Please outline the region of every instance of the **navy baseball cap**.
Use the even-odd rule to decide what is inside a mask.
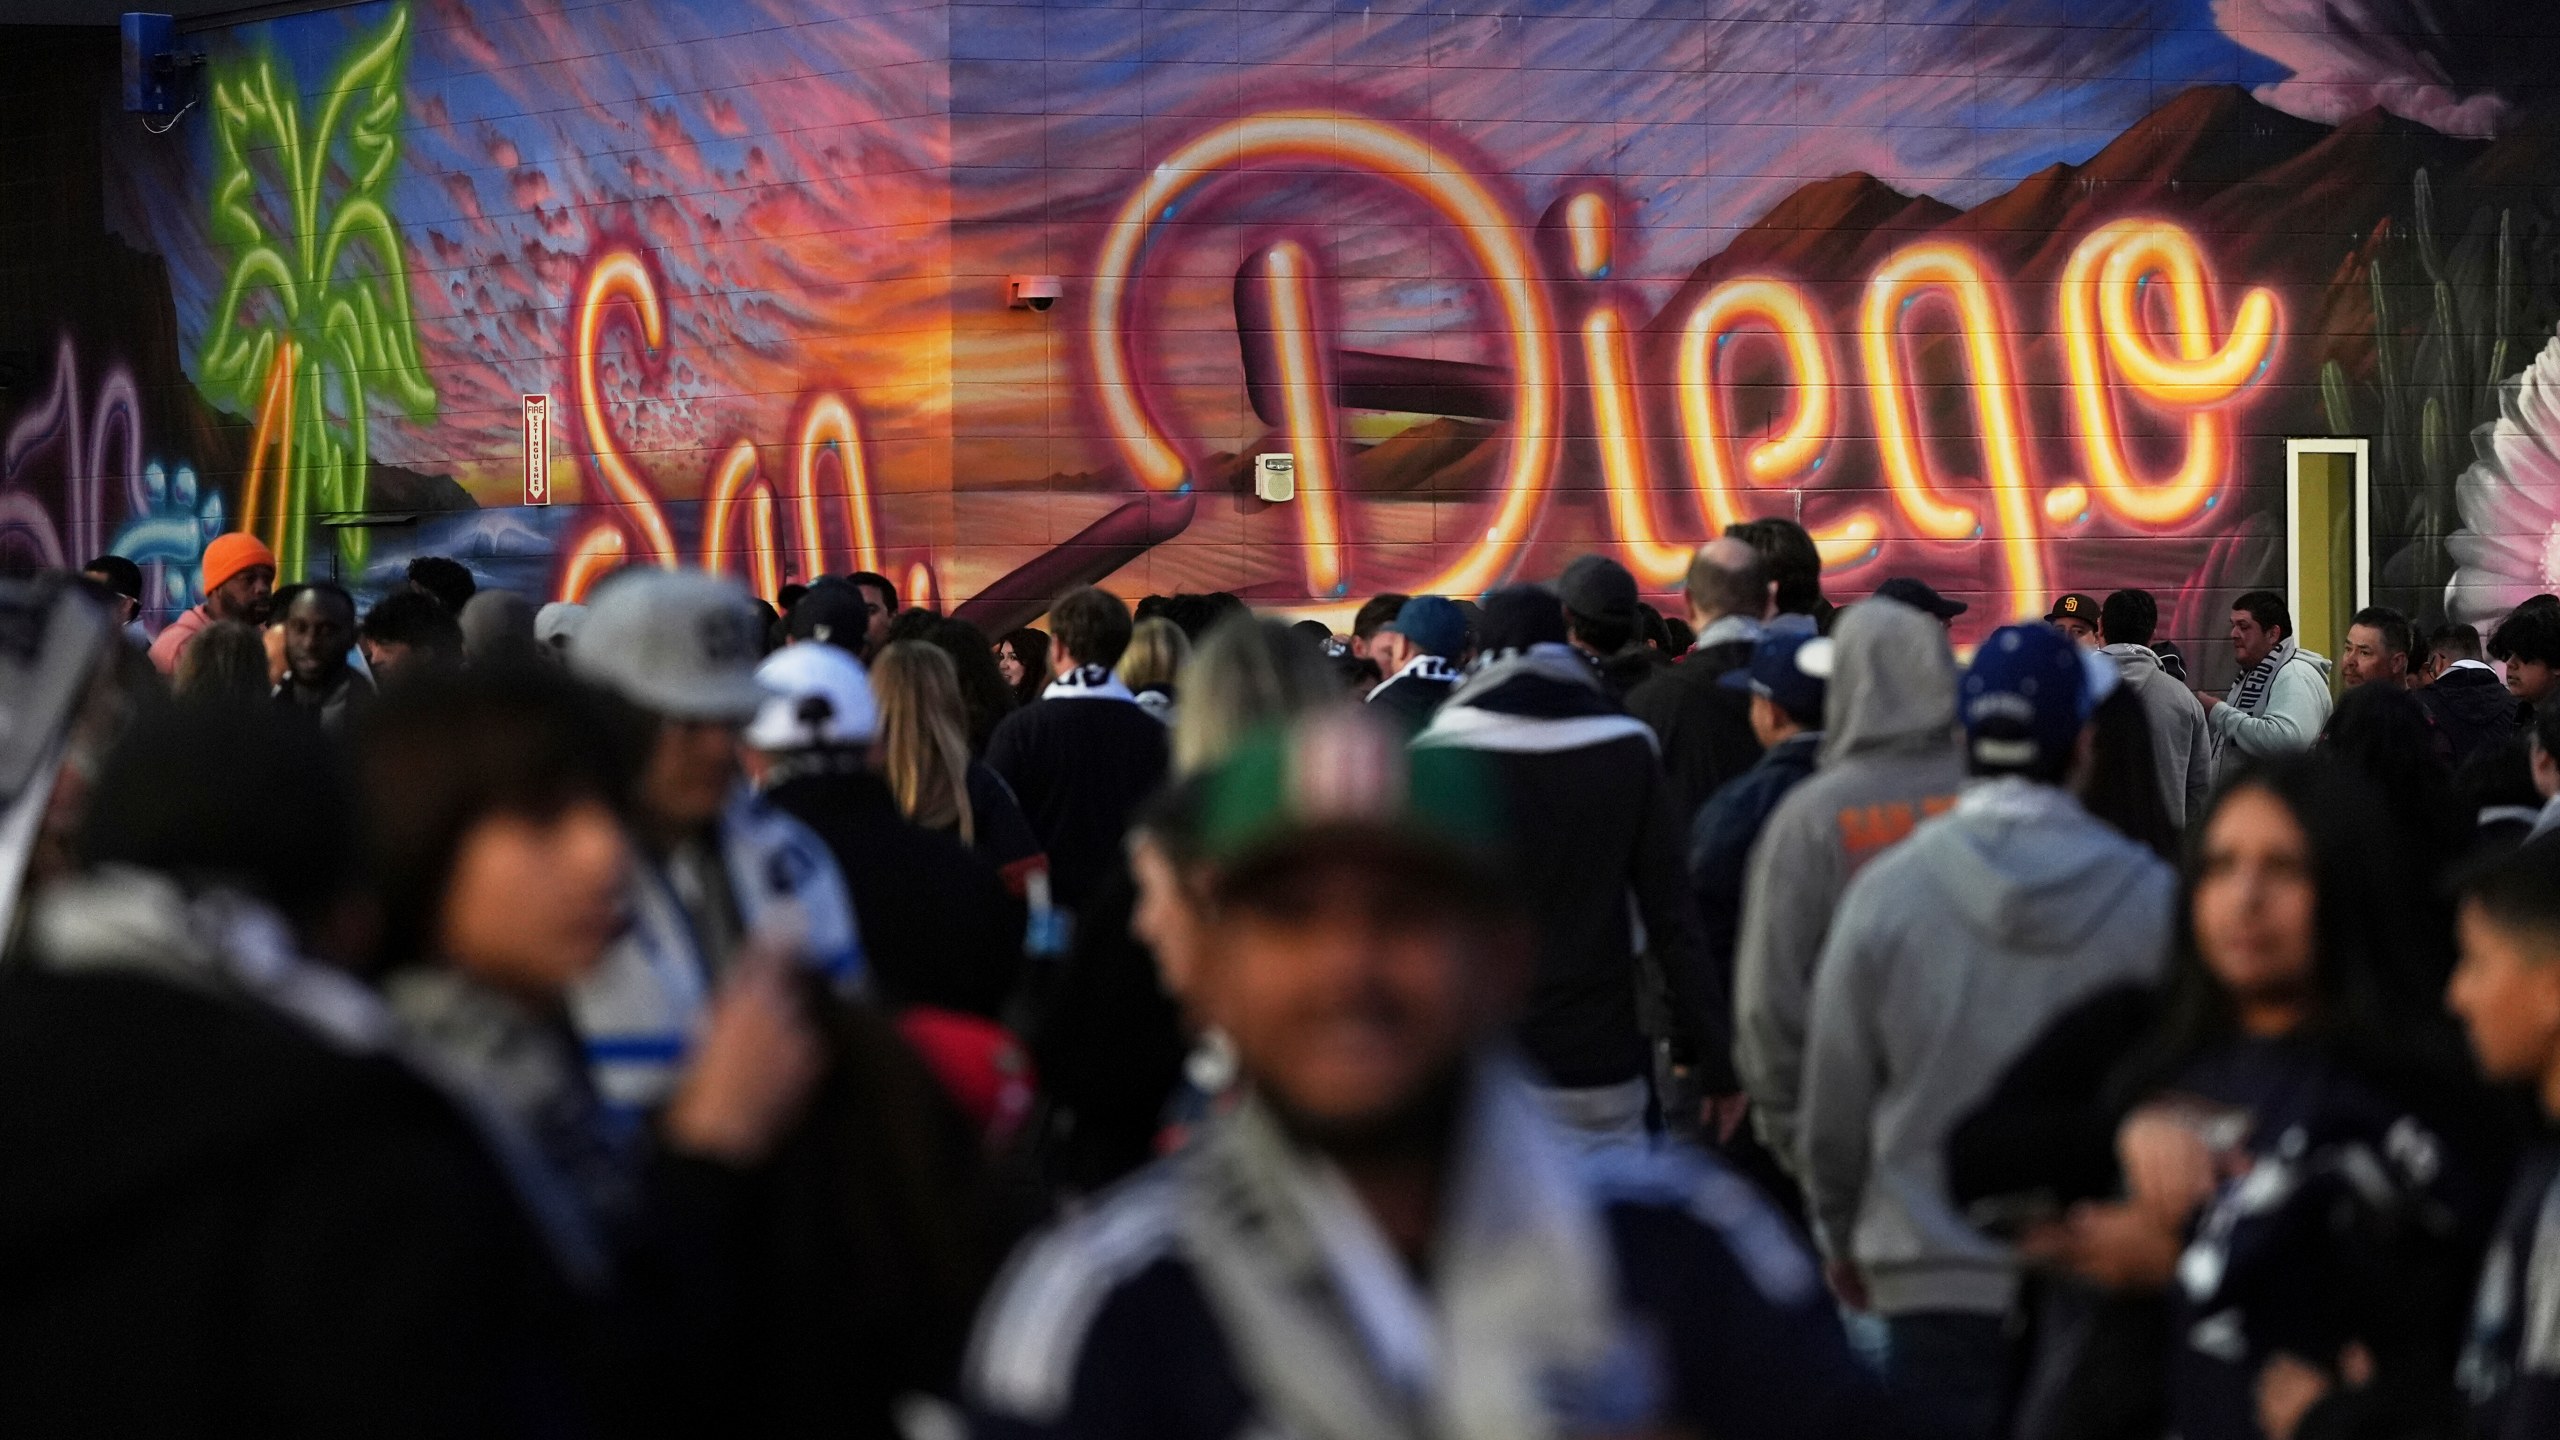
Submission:
[[[2028,623],[2002,627],[1983,642],[1959,685],[1958,707],[1971,757],[1980,768],[1997,771],[2023,770],[2065,757],[2098,706],[2117,686],[2120,676],[2113,658],[2079,645],[2052,624]]]
[[[1718,681],[1723,687],[1766,697],[1798,723],[1818,727],[1823,721],[1828,682],[1834,665],[1834,645],[1830,638],[1791,632],[1765,633],[1756,644],[1750,662],[1724,673]]]
[[[1407,600],[1393,619],[1380,628],[1403,636],[1424,653],[1444,659],[1456,659],[1465,649],[1467,627],[1465,618],[1454,602],[1441,596],[1427,595]]]
[[[1875,596],[1895,600],[1929,614],[1943,622],[1951,620],[1967,612],[1970,604],[1945,597],[1925,582],[1913,577],[1892,577],[1881,583],[1874,592]]]

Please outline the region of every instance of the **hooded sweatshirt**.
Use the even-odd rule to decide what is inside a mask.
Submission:
[[[2334,707],[2329,688],[2330,660],[2316,653],[2300,649],[2289,636],[2267,660],[2273,672],[2261,695],[2251,696],[2248,671],[2235,681],[2228,700],[2207,713],[2217,747],[2216,781],[2226,780],[2253,761],[2312,748]]]
[[[1806,1057],[1799,1159],[1818,1238],[1827,1255],[1857,1262],[1879,1312],[1962,1311],[2005,1314],[2015,1296],[2013,1253],[1974,1229],[1947,1196],[1944,1156],[1950,1134],[2050,1023],[2084,999],[2113,985],[2154,981],[2166,963],[2175,908],[2175,876],[2162,860],[2097,819],[2059,787],[2011,777],[1974,785],[1949,815],[1929,823],[1850,884],[1819,964]]]
[[[1965,776],[1954,734],[1956,673],[1943,626],[1920,611],[1891,600],[1872,599],[1848,608],[1839,623],[1818,769],[1780,801],[1752,850],[1735,961],[1735,1062],[1767,1148],[1791,1163],[1813,973],[1840,896],[1859,869],[1925,819],[1951,807]]]
[[[2493,669],[2480,661],[2462,660],[2453,662],[2436,680],[2411,692],[2429,717],[2439,752],[2457,772],[2480,753],[2505,743],[2516,733],[2519,703]]]
[[[1593,666],[1576,651],[1550,642],[1484,664],[1442,707],[1414,745],[1476,750],[1501,781],[1510,856],[1524,906],[1535,922],[1538,958],[1518,1040],[1550,1085],[1574,1089],[1621,1085],[1646,1074],[1650,1055],[1638,1013],[1638,956],[1649,955],[1669,996],[1674,1049],[1721,1074],[1699,930],[1685,882],[1685,819],[1677,814],[1648,728],[1609,699]]]
[[[2117,661],[2121,682],[2139,697],[2149,730],[2157,778],[2166,812],[2173,825],[2182,830],[2191,818],[2201,815],[2214,779],[2212,734],[2202,704],[2187,686],[2164,672],[2158,654],[2144,645],[2123,643],[2104,646],[2104,652]]]

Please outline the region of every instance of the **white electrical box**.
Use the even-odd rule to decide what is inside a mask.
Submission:
[[[1295,465],[1293,456],[1285,453],[1266,453],[1255,456],[1254,493],[1259,500],[1275,503],[1292,501],[1295,491]]]

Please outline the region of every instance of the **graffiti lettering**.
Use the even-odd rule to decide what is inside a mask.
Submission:
[[[628,251],[607,252],[590,270],[575,310],[573,361],[580,411],[591,458],[610,500],[625,510],[628,523],[638,528],[646,559],[670,568],[677,563],[675,542],[656,496],[621,453],[608,425],[598,376],[601,344],[609,308],[616,300],[629,303],[644,346],[654,354],[665,346],[665,316],[654,278],[641,258]],[[597,524],[619,527],[623,520],[609,519]]]
[[[1769,487],[1808,480],[1822,465],[1833,434],[1834,406],[1831,356],[1810,304],[1798,288],[1771,277],[1746,276],[1723,282],[1699,302],[1682,328],[1678,363],[1680,400],[1691,473],[1713,534],[1746,517],[1736,493],[1719,389],[1718,362],[1726,346],[1749,325],[1766,326],[1784,349],[1797,400],[1783,430],[1749,449],[1742,463],[1754,485]],[[1827,565],[1851,563],[1871,554],[1883,530],[1873,513],[1859,509],[1814,535]]]
[[[46,564],[62,565],[71,554],[82,562],[106,548],[104,495],[110,479],[124,482],[129,506],[141,506],[142,440],[138,389],[130,371],[121,365],[110,368],[102,378],[94,406],[84,413],[79,388],[77,347],[67,334],[58,342],[53,382],[42,401],[19,418],[0,445],[0,485],[21,488],[30,461],[49,450],[58,452],[64,482],[67,541],[39,505],[22,507],[25,517],[9,526],[26,535]],[[110,446],[111,437],[123,441],[121,455]]]
[[[557,592],[561,599],[580,600],[595,581],[634,557],[633,531],[637,530],[642,561],[673,568],[680,554],[658,490],[623,453],[606,415],[600,365],[607,324],[616,303],[628,303],[645,347],[655,355],[667,348],[667,317],[656,278],[643,255],[613,249],[592,265],[571,320],[575,387],[590,460],[618,514],[591,520],[573,541],[562,567]],[[825,390],[806,397],[795,431],[790,496],[797,564],[804,579],[828,573],[830,558],[823,509],[822,463],[832,457],[849,569],[878,569],[882,554],[859,422],[849,399]],[[734,538],[742,513],[749,536],[743,550],[756,594],[775,595],[783,574],[775,491],[761,476],[760,456],[753,442],[740,438],[722,455],[701,491],[707,502],[696,552],[703,570],[727,574],[741,550]]]
[[[2089,480],[2039,487],[2025,427],[2007,284],[1969,246],[1930,240],[1895,251],[1869,276],[1857,315],[1858,357],[1893,513],[1920,538],[1950,544],[1997,540],[2005,614],[2038,614],[2048,584],[2043,527],[2085,515],[2091,486],[2117,514],[2144,526],[2178,525],[2209,505],[2230,472],[2228,412],[2270,368],[2279,315],[2270,291],[2247,290],[2219,343],[2211,274],[2191,234],[2166,220],[2128,219],[2096,229],[2071,256],[2058,297],[2077,443]],[[1378,176],[1422,198],[1458,229],[1510,327],[1512,432],[1505,484],[1492,525],[1452,566],[1415,588],[1472,594],[1504,575],[1552,485],[1558,405],[1546,278],[1534,274],[1509,214],[1473,176],[1426,160],[1421,141],[1387,123],[1327,112],[1277,112],[1218,125],[1174,150],[1121,209],[1100,250],[1086,356],[1095,394],[1127,465],[1149,487],[1172,490],[1193,482],[1191,463],[1168,439],[1144,391],[1127,329],[1149,235],[1219,176],[1254,163],[1315,160]],[[1717,283],[1681,321],[1676,358],[1681,447],[1706,534],[1747,518],[1746,488],[1803,488],[1814,483],[1839,432],[1839,389],[1822,319],[1801,287],[1776,275],[1746,275]],[[1300,460],[1309,593],[1345,595],[1337,428],[1319,400],[1337,393],[1314,332],[1313,264],[1296,241],[1281,241],[1257,255],[1282,403],[1279,424]],[[1632,570],[1657,587],[1677,583],[1693,542],[1671,540],[1658,521],[1630,329],[1616,299],[1600,299],[1576,326],[1611,527]],[[1951,310],[1979,449],[1978,475],[1933,474],[1906,325],[1910,310],[1926,303]],[[1781,425],[1738,455],[1724,396],[1723,355],[1734,340],[1763,333],[1780,345],[1795,400]],[[2149,408],[2186,423],[2187,457],[2165,480],[2137,476],[2127,454],[2110,385],[2117,375]],[[1607,198],[1583,191],[1563,203],[1565,262],[1581,281],[1605,278],[1615,257]],[[1841,567],[1872,558],[1886,533],[1883,516],[1856,508],[1815,530],[1826,565]],[[2168,325],[2169,344],[2155,343],[2146,295]],[[1987,511],[1956,497],[1988,491]]]
[[[2278,321],[2273,296],[2262,288],[2247,292],[2233,318],[2231,335],[2215,348],[2209,284],[2200,254],[2177,228],[2157,221],[2124,220],[2102,227],[2078,244],[2061,280],[2061,323],[2079,440],[2088,478],[2109,504],[2131,521],[2160,526],[2180,524],[2200,512],[2218,489],[2228,458],[2229,428],[2217,409],[2240,395],[2263,374],[2272,357]],[[2112,357],[2137,394],[2164,410],[2188,410],[2185,459],[2174,474],[2157,482],[2138,477],[2125,453],[2105,365]],[[2156,279],[2165,290],[2182,357],[2166,359],[2152,349],[2138,309],[2144,283]]]
[[[1997,285],[1978,258],[1960,245],[1927,243],[1905,248],[1886,261],[1870,279],[1861,311],[1861,344],[1885,476],[1906,518],[1924,535],[1944,541],[1980,537],[1983,523],[1971,508],[1939,499],[1929,473],[1918,421],[1911,409],[1901,328],[1903,316],[1913,302],[1935,293],[1954,303],[1964,344],[1982,453],[2009,581],[2008,614],[2036,614],[2046,589],[2043,550],[2020,422],[2008,326]]]
[[[1296,160],[1366,172],[1418,197],[1453,226],[1494,293],[1505,320],[1512,355],[1513,433],[1497,511],[1482,538],[1468,545],[1456,561],[1414,588],[1425,592],[1476,594],[1500,582],[1521,550],[1543,498],[1556,448],[1560,394],[1548,299],[1507,210],[1480,180],[1449,165],[1445,153],[1396,126],[1348,112],[1292,111],[1252,115],[1214,127],[1188,141],[1162,160],[1118,212],[1097,256],[1086,352],[1093,392],[1124,460],[1141,482],[1156,490],[1175,490],[1193,482],[1190,463],[1166,437],[1140,382],[1126,329],[1147,241],[1156,227],[1217,179],[1246,165]],[[1316,593],[1339,593],[1339,582]]]
[[[1313,262],[1301,245],[1285,241],[1264,254],[1264,282],[1269,292],[1289,448],[1295,456],[1297,499],[1306,547],[1306,575],[1311,594],[1339,597],[1345,586],[1338,494],[1339,443],[1335,433],[1332,400],[1334,392],[1314,318]]]

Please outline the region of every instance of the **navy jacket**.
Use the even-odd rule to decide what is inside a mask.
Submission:
[[[2519,729],[2520,704],[2492,671],[2465,666],[2449,670],[2432,683],[2409,692],[2429,718],[2437,751],[2457,772],[2484,750],[2504,744]]]
[[[1012,1275],[983,1314],[968,1387],[975,1440],[1183,1440],[1267,1433],[1252,1381],[1226,1340],[1195,1264],[1184,1254],[1175,1218],[1178,1192],[1163,1166],[1129,1183],[1015,1260]],[[1666,1391],[1660,1417],[1688,1433],[1753,1440],[1757,1437],[1886,1437],[1897,1428],[1874,1378],[1852,1355],[1813,1263],[1784,1224],[1741,1181],[1703,1156],[1675,1150],[1622,1165],[1595,1181],[1617,1266],[1621,1303],[1649,1322]],[[1027,1414],[995,1397],[1025,1387],[1025,1366],[1036,1367],[1033,1389],[1057,1393],[1049,1413]]]
[[[2560,1139],[2546,1132],[2518,1166],[2517,1177],[2498,1224],[2477,1297],[2471,1336],[2458,1373],[2473,1411],[2474,1433],[2484,1440],[2517,1440],[2560,1433],[2560,1355],[2549,1319],[2560,1305]]]
[[[2451,1411],[2464,1318],[2503,1167],[2478,1151],[2479,1099],[2409,1067],[2350,1066],[2305,1037],[2228,1040],[2188,1063],[2169,1089],[2244,1126],[2251,1163],[2245,1180],[2226,1181],[2195,1223],[2171,1298],[2170,1404],[2174,1431],[2190,1440],[2247,1440],[2258,1435],[2255,1387],[2262,1369],[2275,1354],[2330,1356],[2355,1340],[2376,1356],[2377,1382],[2354,1399],[2372,1434],[2430,1433],[2418,1421]]]
[[[1421,732],[1456,687],[1458,682],[1415,674],[1392,677],[1366,698],[1375,713],[1392,717],[1408,738]]]
[[[1689,873],[1701,925],[1715,1032],[1709,1042],[1718,1070],[1728,1064],[1731,1050],[1733,975],[1749,853],[1768,818],[1787,793],[1814,771],[1822,737],[1820,731],[1805,731],[1766,751],[1755,765],[1719,788],[1698,812],[1689,833]]]

